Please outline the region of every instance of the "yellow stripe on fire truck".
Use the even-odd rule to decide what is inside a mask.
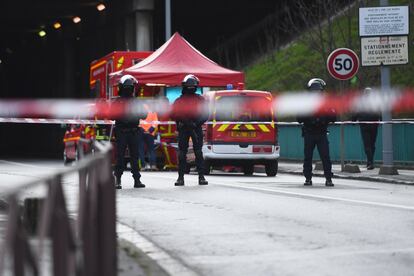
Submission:
[[[231,129],[234,130],[240,130],[240,127],[244,126],[247,130],[256,130],[254,126],[250,124],[237,124]]]
[[[226,130],[229,126],[229,124],[223,124],[217,129],[219,130],[216,130],[221,132]]]
[[[240,130],[240,127],[243,126],[248,130],[260,130],[263,132],[270,132],[270,131],[269,127],[264,124],[257,124],[257,125],[259,129],[258,129],[252,124],[237,124],[232,127],[231,128],[230,125],[231,124],[222,124],[217,130],[217,131],[222,132],[226,131],[229,127],[232,130]],[[274,128],[274,125],[271,126]],[[215,126],[213,123],[213,127]]]
[[[259,124],[258,127],[264,132],[270,132],[269,128],[265,125],[263,124]]]
[[[75,141],[80,140],[80,136],[75,136],[77,137],[72,137],[63,139],[63,142]]]
[[[98,67],[102,66],[103,65],[108,61],[104,60],[100,62],[95,64],[91,67],[91,71],[97,68]]]

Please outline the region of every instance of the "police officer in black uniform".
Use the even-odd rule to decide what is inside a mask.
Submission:
[[[207,120],[208,116],[204,111],[205,101],[203,97],[195,93],[200,81],[196,76],[190,74],[185,76],[182,82],[182,95],[173,103],[171,115],[172,119],[176,121],[178,133],[178,148],[179,152],[178,157],[179,161],[178,176],[175,186],[184,186],[184,175],[187,165],[186,156],[189,145],[189,138],[191,137],[193,143],[193,147],[196,159],[196,164],[199,177],[199,185],[207,185],[208,183],[204,177],[203,158],[202,150],[203,140],[202,124]]]
[[[130,161],[131,169],[134,180],[134,188],[143,188],[146,186],[140,182],[141,175],[138,168],[139,135],[139,131],[138,127],[140,118],[134,118],[132,119],[127,116],[116,120],[114,133],[115,133],[116,144],[117,160],[114,172],[115,180],[117,189],[121,189],[121,177],[125,169],[125,155],[126,147],[128,146],[130,157]],[[134,96],[135,87],[138,83],[134,77],[130,75],[124,75],[120,80],[118,85],[120,98],[117,101],[125,101],[132,100]]]
[[[328,131],[327,132],[328,123],[336,121],[336,116],[333,110],[329,110],[323,115],[316,115],[299,117],[297,118],[298,122],[303,124],[302,129],[302,135],[304,139],[304,157],[303,172],[306,179],[304,185],[308,186],[312,185],[312,161],[314,148],[316,146],[322,161],[324,171],[324,175],[326,179],[325,186],[334,186],[332,179],[332,166],[329,153],[329,143],[327,135]],[[326,84],[321,78],[314,78],[309,81],[307,85],[308,90],[311,91],[322,92],[325,88]]]
[[[367,158],[367,164],[366,166],[368,170],[374,169],[374,162],[375,146],[377,137],[378,129],[378,123],[360,123],[360,130],[364,146],[364,150]],[[362,122],[373,122],[381,120],[381,114],[377,113],[372,113],[362,112],[354,115],[352,119]],[[364,89],[364,94],[368,95],[373,90],[369,87]]]

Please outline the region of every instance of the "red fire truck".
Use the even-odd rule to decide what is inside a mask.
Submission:
[[[99,59],[91,62],[90,67],[90,90],[92,94],[91,96],[98,99],[109,100],[118,96],[117,87],[110,85],[109,78],[110,73],[130,67],[149,56],[153,52],[149,51],[133,52],[135,51],[114,51]],[[80,140],[83,139],[89,140],[93,139],[110,141],[110,127],[104,126],[93,126],[81,124],[68,125],[63,139],[64,149],[63,155],[65,164],[69,164],[79,158],[80,154]],[[140,90],[140,96],[152,96],[156,91],[152,88]],[[86,153],[91,150],[88,145],[88,143],[83,143],[83,151]]]
[[[90,67],[90,89],[95,93],[94,96],[101,99],[111,99],[114,97],[118,96],[118,92],[116,86],[110,85],[109,78],[109,74],[132,66],[137,63],[149,56],[153,52],[149,51],[136,52],[134,51],[129,52],[125,51],[114,51],[103,57],[97,60],[91,62]]]

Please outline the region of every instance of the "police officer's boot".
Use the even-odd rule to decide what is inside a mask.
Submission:
[[[305,181],[304,185],[307,186],[312,186],[312,180],[309,178],[308,177]]]
[[[333,187],[334,185],[331,178],[327,178],[325,184],[327,187]]]
[[[121,177],[115,176],[114,175],[115,179],[115,188],[118,189],[122,189],[121,182]]]
[[[141,179],[137,178],[135,179],[134,180],[134,188],[143,188],[146,186],[139,180]]]
[[[204,175],[199,175],[199,185],[208,185],[208,181],[204,178]]]
[[[179,175],[178,179],[177,180],[174,185],[177,186],[184,186],[184,177],[183,175]]]

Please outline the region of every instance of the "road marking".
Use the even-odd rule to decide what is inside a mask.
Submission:
[[[118,237],[128,241],[141,250],[148,256],[155,261],[170,275],[191,276],[199,275],[192,270],[175,259],[164,250],[157,246],[146,238],[133,228],[122,223],[118,222],[117,225],[117,231]]]
[[[60,169],[59,167],[55,167],[43,166],[29,164],[25,163],[10,161],[4,160],[0,160],[1,163],[5,163],[5,164],[21,166],[33,168],[39,169],[40,168],[45,169],[49,169],[56,170]],[[63,165],[62,166],[63,168]]]
[[[362,250],[349,251],[334,253],[331,255],[338,256],[345,256],[352,255],[350,256],[358,255],[362,255],[369,254],[367,255],[376,254],[382,254],[401,253],[407,253],[414,252],[414,248],[412,247],[408,247],[410,248],[396,248],[382,249]]]
[[[252,187],[241,185],[236,184],[220,183],[209,180],[209,184],[213,184],[215,185],[236,188],[241,189],[258,191],[263,192],[269,192],[273,193],[290,195],[298,197],[311,198],[327,200],[340,201],[344,202],[375,206],[391,208],[407,210],[414,211],[414,206],[401,205],[397,204],[385,203],[371,201],[357,200],[350,199],[338,197],[334,197],[318,195],[314,195],[305,193],[285,191],[284,190],[264,188],[258,187]],[[155,177],[172,179],[172,177],[154,175]],[[198,180],[188,179],[188,181],[195,182]]]
[[[242,185],[232,184],[228,184],[209,182],[216,185],[225,186],[244,189],[259,191],[269,192],[303,197],[308,198],[313,198],[327,200],[341,201],[345,202],[376,206],[392,208],[414,211],[414,206],[401,205],[397,204],[384,203],[371,201],[356,200],[344,198],[327,196],[315,195],[304,193],[284,191],[283,190],[254,187],[247,187]]]

